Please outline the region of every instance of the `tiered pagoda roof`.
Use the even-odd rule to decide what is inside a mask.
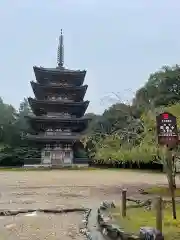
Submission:
[[[33,67],[36,79],[37,82],[31,81],[31,85],[35,96],[35,98],[28,97],[28,100],[31,108],[34,115],[26,116],[32,128],[36,134],[32,135],[28,135],[28,139],[33,141],[40,142],[53,142],[62,141],[66,142],[70,141],[74,141],[80,138],[80,132],[84,131],[87,127],[89,118],[83,117],[90,101],[83,101],[86,91],[88,86],[83,84],[86,73],[86,71],[66,69],[63,65],[64,61],[63,49],[63,36],[61,31],[60,40],[58,50],[58,66],[55,68]],[[71,129],[71,134],[48,136],[44,134],[45,129],[49,129],[50,128],[58,128]],[[64,97],[60,98],[61,95],[65,95]]]
[[[48,68],[33,66],[35,67],[33,67],[36,79],[37,82],[40,83],[44,84],[49,83],[53,80],[53,82],[59,82],[61,79],[61,82],[66,79],[68,82],[74,86],[81,86],[84,82],[86,72],[84,69],[83,71],[79,70],[71,70],[60,66],[56,68]]]
[[[78,118],[66,118],[58,116],[54,117],[55,118],[44,116],[26,116],[27,120],[28,118],[29,123],[35,131],[39,131],[45,126],[49,127],[53,125],[54,126],[58,126],[60,121],[61,123],[61,125],[65,127],[70,128],[73,130],[71,131],[80,132],[84,131],[87,127],[90,119],[86,117]]]
[[[28,98],[29,103],[34,114],[38,116],[40,116],[48,113],[49,112],[68,112],[68,113],[76,116],[77,117],[82,117],[84,114],[89,104],[89,101],[73,102],[68,101],[64,100],[39,100],[31,98]]]
[[[87,90],[88,85],[74,86],[65,85],[58,83],[60,84],[55,84],[51,83],[47,84],[46,85],[37,83],[38,82],[31,81],[31,86],[33,90],[34,94],[37,99],[41,100],[45,99],[45,96],[50,94],[52,92],[56,94],[61,93],[62,93],[65,91],[69,93],[73,96],[75,101],[82,101],[84,97]]]

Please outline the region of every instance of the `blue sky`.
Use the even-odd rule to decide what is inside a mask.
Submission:
[[[137,89],[145,83],[150,73],[157,70],[163,65],[171,65],[180,63],[180,0],[114,0],[110,1],[106,0],[0,0],[0,94],[6,102],[18,107],[20,102],[24,97],[33,96],[29,82],[35,78],[32,69],[33,65],[48,67],[52,67],[56,66],[56,57],[58,38],[61,28],[63,28],[65,44],[65,65],[70,68],[75,69],[87,69],[87,76],[85,81],[89,86],[86,97],[91,101],[88,111],[99,113],[103,111],[111,102],[108,96],[112,93],[118,93],[119,97],[122,101],[131,99]]]

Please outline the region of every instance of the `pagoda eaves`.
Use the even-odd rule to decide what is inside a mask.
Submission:
[[[53,126],[55,128],[63,128],[67,129],[71,128],[72,130],[72,132],[83,132],[87,127],[90,119],[85,117],[79,118],[69,118],[57,117],[57,116],[53,118],[52,117],[40,116],[41,117],[35,116],[26,116],[31,127],[35,132],[40,131],[44,129],[48,129]]]
[[[68,101],[62,100],[64,101],[50,100],[39,100],[31,98],[28,98],[29,104],[32,110],[35,115],[39,115],[48,114],[48,112],[57,112],[61,111],[66,113],[74,115],[77,117],[81,117],[84,115],[87,108],[89,104],[89,101],[73,102],[66,100]]]
[[[71,95],[72,98],[76,101],[82,101],[84,97],[88,87],[87,85],[77,86],[72,86],[60,84],[49,84],[45,85],[37,83],[38,82],[31,81],[30,83],[36,98],[40,100],[44,100],[48,94],[63,94],[66,92],[67,95]]]
[[[35,67],[33,67],[37,82],[41,83],[43,84],[48,83],[53,79],[58,82],[58,81],[62,79],[66,79],[72,83],[73,85],[80,86],[83,84],[85,78],[86,72],[84,69],[83,71],[79,70],[75,71],[73,70],[58,68],[46,68],[34,66]]]

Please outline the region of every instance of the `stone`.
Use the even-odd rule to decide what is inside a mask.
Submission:
[[[16,227],[16,224],[12,223],[13,224],[9,224],[5,226],[7,229],[12,229]]]
[[[105,228],[102,229],[102,234],[105,235],[109,234],[108,233],[107,229]]]
[[[143,189],[142,188],[138,190],[140,194],[144,195],[148,195],[148,192],[147,192]]]
[[[104,210],[108,208],[115,208],[115,204],[112,202],[107,201],[103,201],[100,206],[100,209]]]
[[[150,227],[141,227],[140,230],[140,239],[143,240],[164,240],[164,236],[163,235],[160,231],[154,228]]]
[[[82,228],[81,230],[80,228],[80,233],[85,234],[86,234],[87,230],[86,228]]]

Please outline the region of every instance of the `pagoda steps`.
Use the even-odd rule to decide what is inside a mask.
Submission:
[[[32,169],[39,169],[39,170],[43,169],[41,170],[45,169],[49,170],[54,169],[72,169],[87,168],[89,167],[89,164],[72,164],[63,166],[61,165],[42,164],[38,164],[40,165],[36,164],[30,164],[22,166],[25,168]]]

